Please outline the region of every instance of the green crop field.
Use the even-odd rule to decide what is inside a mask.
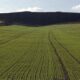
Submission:
[[[16,25],[10,26],[0,26],[0,80],[80,80],[80,24],[64,24],[62,25],[54,25],[42,27],[35,27],[17,26]]]

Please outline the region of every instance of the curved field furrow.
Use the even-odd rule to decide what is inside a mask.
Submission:
[[[49,31],[48,38],[50,43],[53,48],[58,59],[62,67],[62,69],[64,73],[64,80],[70,80],[68,73],[68,71],[67,71],[63,62],[60,56],[59,57],[59,53],[58,53],[56,48],[53,43],[50,36],[51,34]]]
[[[58,44],[59,44],[61,47],[64,48],[65,51],[66,51],[76,62],[80,64],[80,61],[75,56],[72,55],[72,53],[65,47],[56,38],[55,35],[53,35],[54,36],[54,38]],[[53,33],[52,33],[53,34]]]
[[[79,62],[74,59],[61,45],[56,41],[54,37],[55,37],[53,34],[52,32],[52,38],[54,39],[52,39],[55,44],[56,48],[57,46],[57,51],[61,53],[59,54],[63,61],[67,69],[68,73],[70,76],[70,80],[78,80],[80,78],[79,73],[80,75],[80,66]]]

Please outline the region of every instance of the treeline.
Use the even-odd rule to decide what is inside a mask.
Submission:
[[[65,23],[69,23],[80,22],[80,13],[74,13],[60,12],[17,12],[15,13],[6,13],[0,14],[0,25],[14,25],[12,24],[19,25],[23,25],[38,26],[49,25],[56,24]]]

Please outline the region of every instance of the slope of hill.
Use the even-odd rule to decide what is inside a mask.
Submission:
[[[80,13],[75,13],[61,12],[18,12],[14,13],[6,13],[0,14],[0,24],[3,25],[10,25],[14,24],[23,25],[32,25],[30,26],[34,25],[33,26],[45,25],[49,25],[63,23],[67,23],[80,22]]]

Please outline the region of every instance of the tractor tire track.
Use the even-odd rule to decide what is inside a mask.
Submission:
[[[48,35],[48,39],[51,45],[55,52],[55,54],[57,57],[59,61],[59,62],[61,65],[64,75],[64,80],[70,80],[68,73],[68,71],[67,71],[63,62],[60,56],[59,57],[59,53],[58,53],[56,48],[53,43],[50,36],[51,34],[49,31]]]
[[[80,62],[77,58],[73,56],[71,52],[65,47],[56,39],[55,35],[53,36],[56,42],[68,53],[79,65],[80,63]],[[52,34],[53,34],[53,33],[52,32]]]

